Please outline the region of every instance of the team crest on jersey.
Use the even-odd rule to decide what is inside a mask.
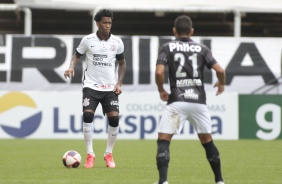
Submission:
[[[111,51],[116,51],[116,45],[115,44],[111,44]]]
[[[83,100],[83,106],[89,106],[90,105],[90,101],[89,103],[90,99],[86,98]]]

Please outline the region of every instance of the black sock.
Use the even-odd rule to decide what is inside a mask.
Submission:
[[[157,165],[159,172],[159,184],[161,184],[165,181],[167,181],[167,177],[168,167],[170,159],[169,150],[170,142],[165,140],[158,140],[157,142],[158,146],[156,159]]]
[[[208,160],[213,171],[215,177],[215,181],[217,182],[219,181],[223,181],[221,170],[221,166],[219,154],[218,150],[212,141],[209,142],[204,144],[202,144],[205,149],[206,153],[206,156]]]

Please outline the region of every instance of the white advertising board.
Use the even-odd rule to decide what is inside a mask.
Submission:
[[[22,138],[29,139],[83,139],[82,128],[82,92],[69,91],[0,91],[0,139]],[[156,128],[165,106],[165,103],[161,101],[157,92],[125,92],[119,97],[120,105],[120,131],[118,137],[120,139],[156,139],[157,135]],[[207,94],[207,104],[210,111],[213,125],[213,135],[215,139],[234,140],[238,139],[238,93],[225,93],[219,96],[215,96],[215,92]],[[93,139],[107,139],[107,119],[102,113],[101,107],[99,105],[94,118],[94,126]],[[175,136],[174,139],[197,139],[197,135],[189,124],[190,123],[186,123],[181,134]]]

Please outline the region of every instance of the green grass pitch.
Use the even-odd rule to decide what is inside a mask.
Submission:
[[[158,179],[158,175],[155,162],[156,148],[156,140],[118,140],[113,153],[116,164],[117,165],[115,169],[106,168],[103,158],[103,154],[106,144],[106,140],[93,140],[96,157],[94,168],[86,169],[83,167],[85,159],[85,148],[83,140],[46,140],[2,139],[0,142],[0,184],[20,183],[33,183],[37,184],[46,183],[59,184],[63,183],[80,184],[94,183],[101,184],[151,184]],[[282,184],[282,140],[269,141],[253,140],[225,141],[221,140],[214,140],[221,154],[222,169],[224,178],[226,184]],[[198,140],[173,140],[170,147],[171,156],[168,179],[170,184],[214,184],[213,175],[206,159],[204,150]],[[68,169],[63,166],[62,157],[65,152],[72,149],[78,151],[82,157],[82,163],[77,169]]]

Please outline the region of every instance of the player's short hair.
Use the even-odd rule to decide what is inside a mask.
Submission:
[[[192,28],[192,21],[190,17],[185,15],[180,15],[182,16],[179,16],[175,19],[174,26],[178,34],[189,34]]]
[[[104,9],[100,9],[102,10],[99,10],[96,14],[94,18],[95,21],[98,22],[102,20],[102,17],[110,17],[113,21],[113,12],[109,11],[111,10]]]

